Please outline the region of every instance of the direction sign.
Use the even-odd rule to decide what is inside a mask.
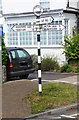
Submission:
[[[56,25],[41,25],[41,30],[44,31],[56,31],[63,30],[64,29],[64,25],[58,25],[60,24]]]
[[[54,19],[51,15],[51,17],[40,18],[40,24],[52,23],[54,20]]]
[[[29,31],[27,32],[36,31],[36,28],[32,25],[27,25],[29,26],[25,25],[16,25],[11,28],[16,32]]]
[[[16,32],[21,32],[26,31],[30,32],[35,31],[36,33],[37,29],[37,26],[29,25],[30,26],[24,25],[15,25],[12,29]],[[41,25],[40,28],[41,31],[56,31],[63,30],[64,29],[64,25],[58,25],[60,24],[56,25],[49,25],[45,24],[47,25]]]
[[[0,26],[0,37],[4,36],[3,35],[3,26]]]

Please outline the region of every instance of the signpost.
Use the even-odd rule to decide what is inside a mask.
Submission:
[[[42,25],[41,28],[42,31],[59,31],[64,29],[64,26],[59,24],[57,25]]]
[[[50,25],[47,23],[52,23],[54,20],[54,18],[50,16],[49,17],[41,18],[39,17],[42,15],[43,11],[42,7],[40,5],[36,5],[33,9],[33,11],[36,17],[36,26],[30,25],[17,25],[13,26],[13,28],[12,29],[16,32],[26,31],[33,32],[31,31],[37,32],[37,36],[38,48],[38,74],[39,88],[39,96],[42,96],[42,88],[41,73],[41,54],[40,39],[40,30],[43,31],[59,31],[64,29],[64,26],[59,24],[55,25],[50,24]]]
[[[19,32],[23,31],[21,32],[26,31],[32,32],[32,31],[36,32],[38,28],[37,29],[37,24],[36,26],[30,25],[31,26],[23,25],[16,25],[12,28],[15,32]],[[57,25],[51,25],[45,24],[47,25],[41,24],[40,26],[40,30],[43,31],[59,31],[64,29],[64,26],[59,24]]]
[[[16,25],[11,28],[16,32],[20,32],[23,31],[21,32],[26,31],[32,32],[30,31],[36,31],[36,30],[35,26],[31,25],[26,26],[28,25]]]
[[[51,15],[51,17],[40,18],[40,24],[44,24],[51,23],[55,20],[54,19]]]
[[[1,52],[2,54],[1,49],[1,38],[3,35],[3,27],[4,26],[0,25],[0,61],[1,71],[0,69],[1,73],[1,85],[2,83],[2,55]]]
[[[37,31],[37,35],[38,49],[38,74],[39,88],[39,96],[42,96],[42,87],[41,74],[41,51],[40,47],[41,49],[40,44],[40,17],[43,12],[43,9],[40,7],[42,6],[36,5],[33,10],[36,17],[36,23]],[[39,11],[39,12],[38,13],[38,11]]]

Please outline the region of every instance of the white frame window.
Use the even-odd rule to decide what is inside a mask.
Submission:
[[[21,32],[17,32],[13,31],[12,27],[15,25],[17,25],[17,23],[13,24],[7,24],[8,29],[7,34],[7,40],[8,38],[7,43],[8,46],[13,46],[28,47],[37,47],[37,33],[32,31],[33,32],[26,32],[28,31]],[[62,41],[63,43],[64,34],[63,36],[63,32],[62,30],[60,31],[41,31],[40,34],[40,40],[41,46],[45,47],[49,47],[53,46],[51,47],[57,46],[61,46]],[[55,25],[59,24],[61,25],[63,24],[63,20],[56,20],[52,23],[51,24]],[[18,25],[35,25],[35,22],[27,22],[25,23],[18,23]],[[68,21],[65,23],[64,21],[65,27],[65,33],[68,32]]]

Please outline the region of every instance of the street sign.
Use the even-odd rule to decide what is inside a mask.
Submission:
[[[28,32],[32,32],[32,31],[36,32],[38,28],[37,26],[30,25],[26,26],[28,25],[15,25],[12,29],[16,32],[23,32],[27,31]],[[41,31],[56,31],[63,30],[64,29],[64,25],[58,25],[60,24],[56,25],[49,25],[45,24],[47,25],[41,25],[40,28]]]
[[[47,17],[43,18],[40,18],[40,24],[44,24],[51,23],[55,20],[54,19],[53,17]]]
[[[25,25],[16,25],[11,28],[16,32],[22,32],[29,31],[27,32],[36,31],[35,27],[32,25],[27,25],[29,26]]]
[[[0,26],[0,37],[4,36],[3,35],[3,26]]]
[[[56,25],[41,25],[41,30],[44,31],[59,31],[64,29],[64,25],[58,25],[60,24]]]
[[[43,9],[40,5],[36,5],[33,9],[33,11],[36,17],[37,16],[41,16],[42,12],[43,14]]]

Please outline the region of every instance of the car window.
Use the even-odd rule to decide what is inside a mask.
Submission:
[[[11,51],[12,58],[15,59],[15,51]]]
[[[20,58],[29,58],[30,57],[27,52],[26,52],[22,50],[17,50],[18,56]]]

